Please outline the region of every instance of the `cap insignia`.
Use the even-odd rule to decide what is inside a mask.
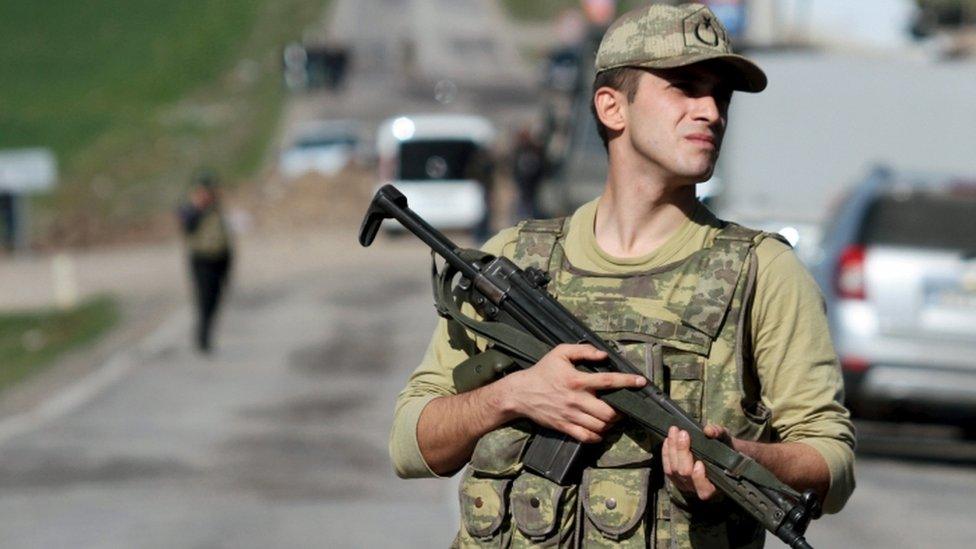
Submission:
[[[709,13],[701,13],[706,10],[702,10],[686,17],[684,23],[685,45],[691,47],[701,47],[716,48],[728,40],[724,35],[724,30],[713,18]]]

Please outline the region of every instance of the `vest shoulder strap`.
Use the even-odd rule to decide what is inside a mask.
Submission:
[[[512,260],[522,268],[534,267],[546,272],[550,271],[550,264],[558,241],[568,231],[569,217],[522,221],[517,227],[518,238],[515,251]]]
[[[761,241],[767,238],[773,238],[789,246],[793,247],[786,238],[778,233],[763,231],[749,228],[729,221],[726,226],[721,229],[718,235],[715,236],[716,240],[747,241],[751,241],[754,245],[758,245]]]
[[[713,339],[717,337],[730,306],[737,286],[742,280],[743,269],[748,268],[750,254],[767,233],[741,226],[735,223],[727,223],[716,236],[711,246],[700,251],[698,261],[691,266],[697,273],[697,284],[690,303],[685,309],[682,318],[683,323],[700,331]]]

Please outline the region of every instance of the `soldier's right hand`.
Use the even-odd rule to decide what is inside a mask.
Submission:
[[[574,362],[603,360],[607,354],[589,345],[576,345],[564,344],[556,347],[531,368],[514,373],[500,380],[506,385],[506,405],[519,417],[527,417],[536,423],[565,433],[580,441],[589,443],[600,441],[602,433],[620,417],[614,409],[596,397],[595,392],[621,388],[640,388],[647,384],[647,379],[639,375],[619,373],[588,373],[579,371],[573,366]]]

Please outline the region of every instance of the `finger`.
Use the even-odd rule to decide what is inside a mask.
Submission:
[[[703,431],[707,437],[721,441],[729,445],[732,445],[732,438],[727,429],[718,425],[710,424],[704,427]]]
[[[603,401],[595,397],[585,394],[585,398],[581,398],[577,406],[579,410],[589,415],[599,419],[607,423],[613,423],[620,419],[621,415],[614,409]]]
[[[675,465],[678,473],[683,476],[690,476],[694,465],[694,459],[690,449],[690,436],[685,430],[679,430],[675,446]]]
[[[715,439],[722,440],[729,436],[727,430],[723,427],[717,425],[711,424],[707,424],[703,430],[707,437]]]
[[[601,373],[582,374],[584,376],[583,385],[592,390],[605,390],[623,388],[639,388],[646,385],[647,380],[644,376],[633,374],[629,374],[605,372]]]
[[[661,448],[661,452],[662,466],[664,474],[670,477],[673,473],[671,465],[671,457],[670,438],[666,438],[663,443]]]
[[[702,461],[698,461],[694,464],[691,478],[695,492],[700,500],[705,501],[711,498],[716,493],[716,488],[707,477],[705,467]]]
[[[593,416],[583,412],[578,412],[569,417],[570,421],[578,426],[582,427],[591,432],[599,434],[604,432],[607,428],[607,423]]]
[[[570,361],[601,360],[607,356],[605,352],[599,350],[588,344],[561,344],[554,348],[553,352]]]
[[[593,443],[600,442],[603,438],[598,434],[593,432],[581,426],[570,423],[566,423],[558,427],[559,430],[579,441],[585,443]]]
[[[668,443],[669,441],[669,457],[672,475],[678,475],[678,454],[676,445],[678,436],[678,429],[672,426],[669,430]]]

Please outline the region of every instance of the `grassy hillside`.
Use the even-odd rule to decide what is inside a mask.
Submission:
[[[326,0],[91,0],[84,2],[38,2],[31,0],[0,0],[0,147],[49,146],[57,152],[63,181],[56,194],[39,200],[34,228],[52,240],[75,243],[109,239],[159,224],[186,184],[186,178],[199,165],[209,165],[237,180],[250,176],[261,163],[284,96],[279,83],[279,47],[319,23]]]
[[[0,80],[5,83],[0,92],[5,109],[0,112],[0,122],[6,131],[0,134],[0,147],[46,144],[70,163],[81,147],[97,135],[116,126],[135,123],[155,106],[172,100],[210,78],[236,56],[235,47],[239,45],[250,29],[261,0],[171,0],[163,3],[153,0],[92,0],[84,2],[36,2],[28,0],[4,0],[0,5]]]

